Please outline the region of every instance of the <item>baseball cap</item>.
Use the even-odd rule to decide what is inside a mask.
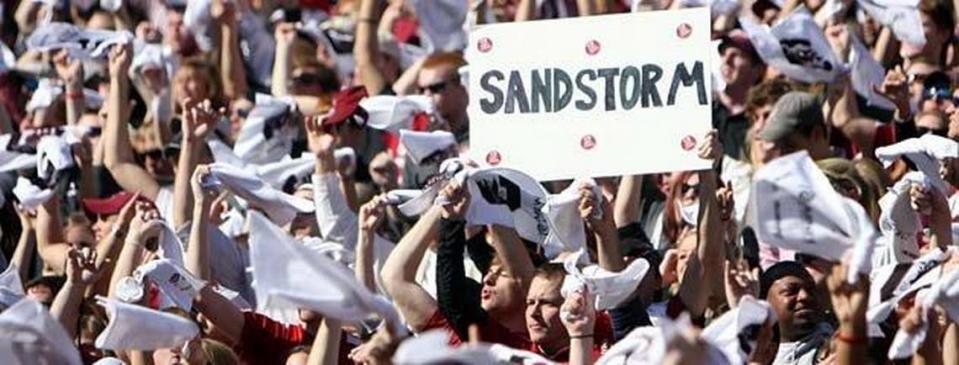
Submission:
[[[341,91],[334,96],[332,109],[330,113],[323,122],[323,125],[335,126],[343,123],[349,120],[355,116],[361,118],[364,122],[367,118],[367,112],[359,105],[359,101],[368,96],[366,89],[362,86],[357,86]]]
[[[122,208],[124,206],[136,195],[125,191],[121,191],[109,197],[100,199],[93,198],[83,199],[82,202],[83,207],[88,213],[103,215],[111,215],[118,214]]]
[[[763,62],[752,43],[747,33],[740,29],[734,29],[722,37],[719,46],[719,51],[721,54],[729,47],[734,47],[739,49],[751,56],[755,62]]]
[[[775,104],[766,126],[759,135],[766,141],[778,141],[797,131],[810,128],[817,125],[824,125],[825,121],[822,112],[822,106],[814,95],[804,92],[795,91],[783,95]]]

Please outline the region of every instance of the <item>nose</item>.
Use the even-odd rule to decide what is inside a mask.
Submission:
[[[483,280],[483,284],[490,286],[493,286],[495,283],[495,273],[491,272],[484,276]]]

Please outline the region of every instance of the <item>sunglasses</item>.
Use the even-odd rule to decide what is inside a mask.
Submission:
[[[448,83],[447,81],[444,81],[436,83],[419,87],[420,94],[425,94],[427,90],[431,92],[429,93],[436,94],[441,93],[447,87]]]
[[[691,190],[694,194],[699,195],[700,189],[700,188],[699,184],[694,185],[686,183],[683,183],[680,191],[683,195],[687,195]]]
[[[957,99],[953,97],[953,90],[947,88],[931,87],[923,90],[922,98],[925,100],[936,98],[942,100],[953,100]]]

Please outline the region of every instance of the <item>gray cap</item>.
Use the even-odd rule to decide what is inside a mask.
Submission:
[[[824,125],[825,121],[822,112],[822,106],[815,96],[806,92],[794,91],[782,96],[775,104],[768,121],[760,134],[761,138],[768,141],[777,141],[799,130],[808,129],[816,125]]]

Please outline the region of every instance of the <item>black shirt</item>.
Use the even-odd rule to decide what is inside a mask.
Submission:
[[[747,161],[748,157],[745,151],[746,140],[746,136],[749,126],[749,122],[744,113],[732,115],[728,109],[720,102],[714,99],[712,106],[712,127],[718,131],[718,136],[723,145],[725,155],[741,161]]]

